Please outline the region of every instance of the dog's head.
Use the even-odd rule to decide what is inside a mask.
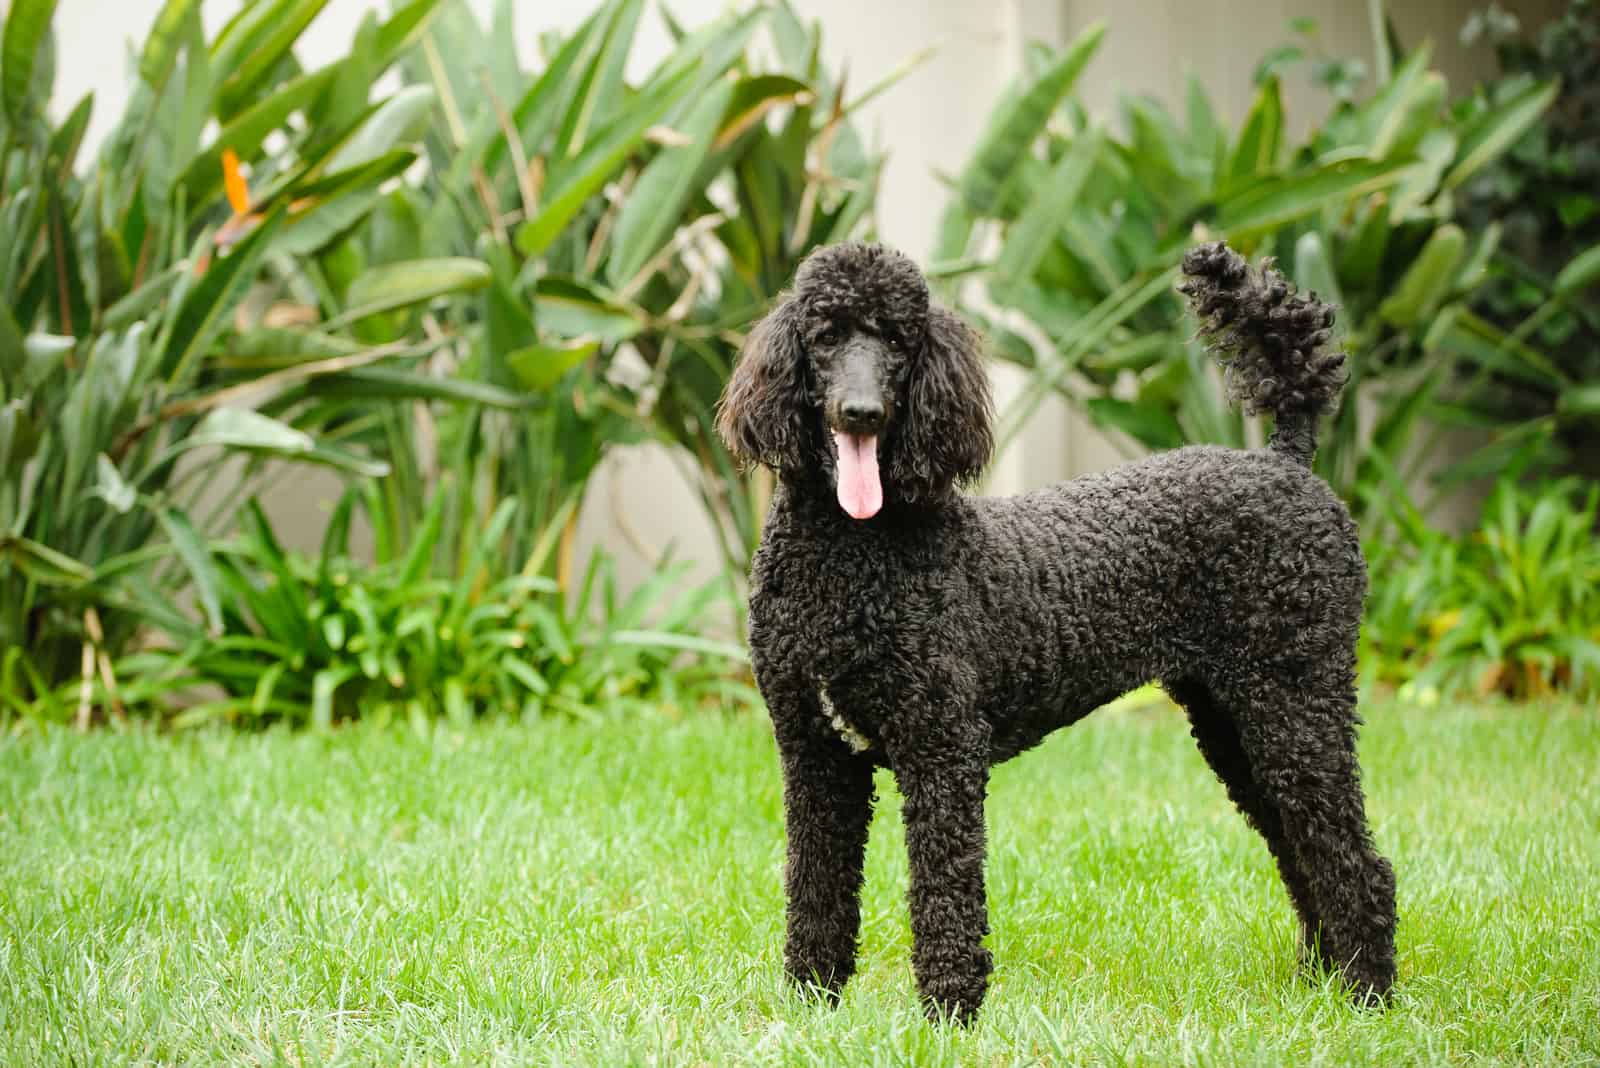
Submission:
[[[931,304],[923,274],[907,257],[883,246],[849,243],[820,248],[803,261],[792,289],[749,334],[722,399],[717,428],[733,455],[805,481],[831,480],[840,506],[855,519],[871,518],[889,501],[924,503],[945,497],[956,483],[975,479],[992,452],[991,397],[977,335],[949,310]]]

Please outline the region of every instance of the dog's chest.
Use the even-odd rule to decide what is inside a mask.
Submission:
[[[935,568],[908,566],[900,547],[877,546],[877,553],[856,545],[795,547],[792,543],[781,551],[765,546],[751,594],[751,639],[759,660],[774,667],[773,675],[807,692],[806,704],[815,709],[821,729],[836,736],[855,753],[880,749],[881,725],[899,704],[934,631],[946,626],[949,613],[939,611],[942,576]]]

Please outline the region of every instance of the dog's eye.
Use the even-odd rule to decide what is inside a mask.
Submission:
[[[905,347],[905,340],[903,336],[897,332],[893,331],[888,331],[883,334],[883,339],[890,348],[896,351],[902,351]]]
[[[836,325],[830,324],[823,327],[817,336],[817,343],[824,345],[832,345],[837,343],[840,339],[840,330]]]

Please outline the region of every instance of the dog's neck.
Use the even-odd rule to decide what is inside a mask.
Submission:
[[[953,487],[935,501],[907,502],[896,493],[892,484],[885,483],[883,508],[875,515],[865,520],[854,519],[843,510],[838,502],[830,471],[810,470],[803,472],[781,472],[772,505],[773,509],[786,511],[804,524],[837,536],[926,525],[951,508],[960,498]]]

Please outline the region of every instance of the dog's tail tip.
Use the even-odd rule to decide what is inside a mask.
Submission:
[[[1312,294],[1302,294],[1267,261],[1258,272],[1221,240],[1190,248],[1181,263],[1186,280],[1179,286],[1200,321],[1200,332],[1225,369],[1228,395],[1248,413],[1269,412],[1276,421],[1270,447],[1309,465],[1314,450],[1316,421],[1332,406],[1346,379],[1344,352],[1329,348],[1335,317],[1335,309]]]

